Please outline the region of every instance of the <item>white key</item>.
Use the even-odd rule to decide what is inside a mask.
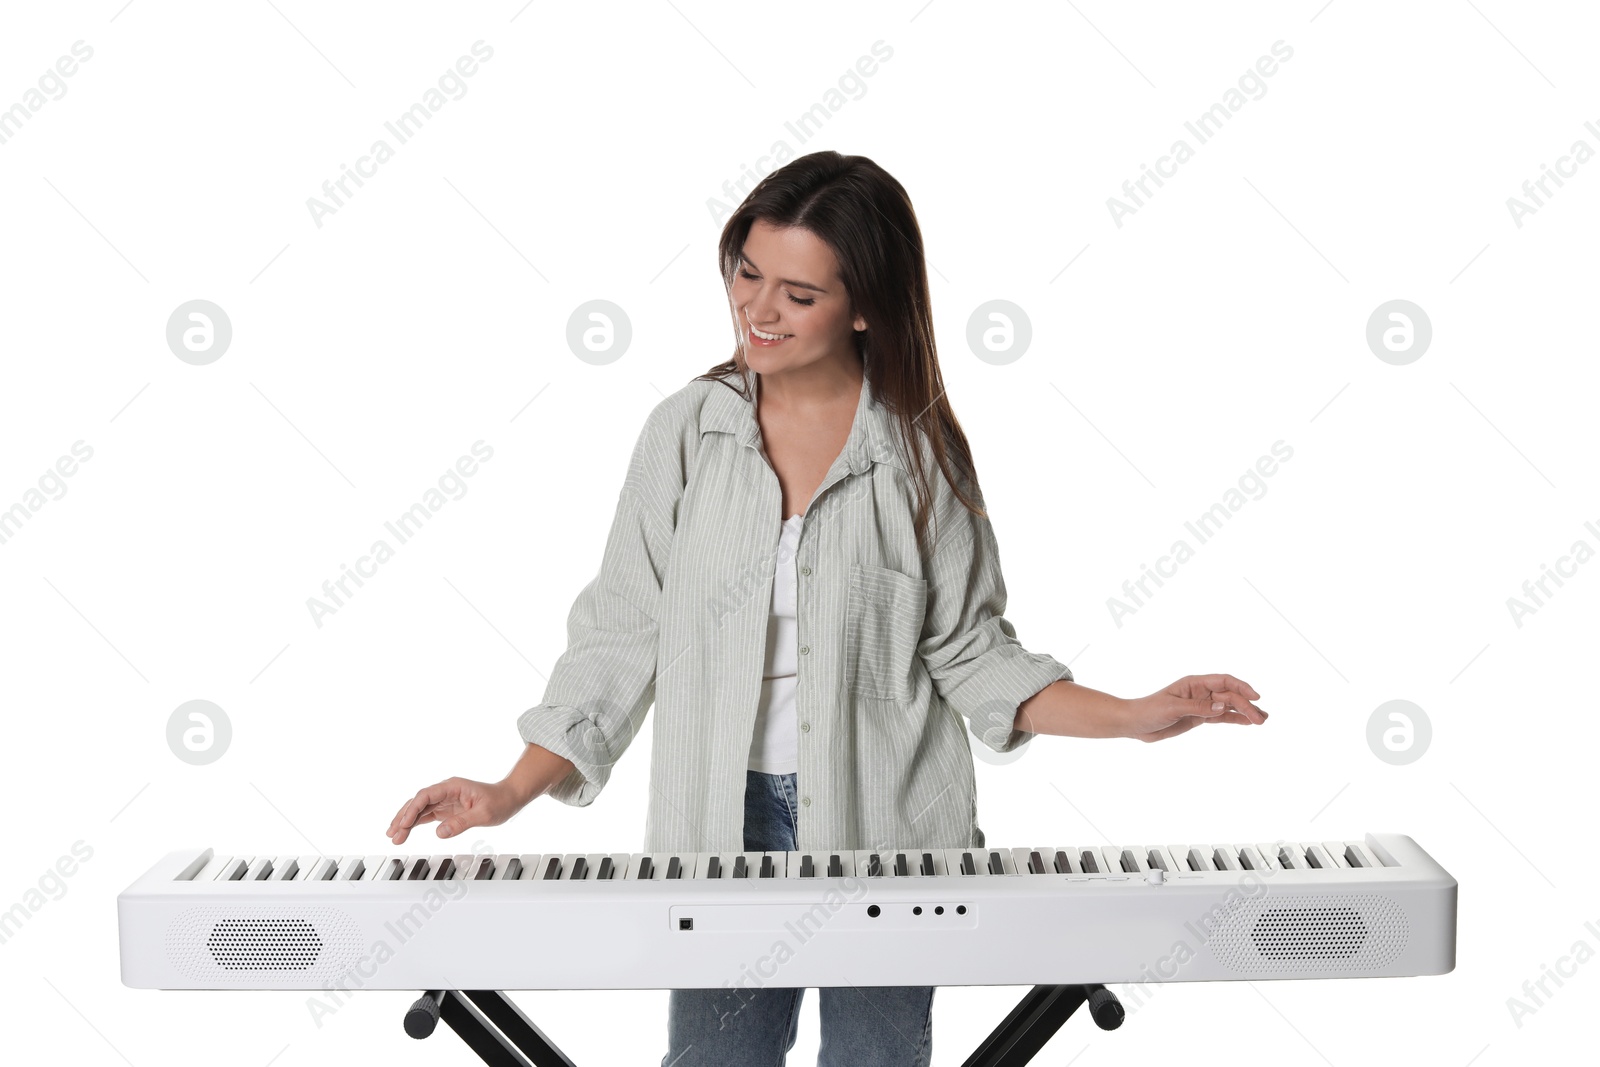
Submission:
[[[236,881],[240,879],[248,868],[249,862],[249,857],[228,857],[219,869],[215,881]]]
[[[365,861],[366,872],[363,881],[396,881],[402,878],[412,857],[406,855],[368,856]]]
[[[265,880],[271,872],[272,866],[272,856],[260,856],[252,859],[247,870],[242,879],[244,881],[258,881]]]
[[[1343,843],[1346,852],[1352,852],[1360,862],[1361,868],[1379,868],[1384,867],[1382,863],[1363,842],[1348,841]]]
[[[308,882],[317,882],[329,880],[337,871],[337,859],[333,857],[324,856],[316,857],[309,867],[304,871],[298,880]]]
[[[295,856],[278,856],[273,859],[272,868],[268,875],[266,880],[275,881],[292,881],[299,872],[299,858]]]
[[[193,881],[214,881],[218,874],[232,857],[224,855],[220,856],[214,854],[194,876]]]
[[[361,881],[368,873],[366,866],[366,857],[359,855],[345,855],[340,858],[339,867],[334,879],[340,881]]]
[[[1334,841],[1321,843],[1324,850],[1333,862],[1332,864],[1335,869],[1349,869],[1350,864],[1345,854],[1346,846],[1344,842]]]

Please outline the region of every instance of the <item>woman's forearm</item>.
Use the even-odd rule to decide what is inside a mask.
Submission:
[[[1014,722],[1015,728],[1039,734],[1095,738],[1125,737],[1126,706],[1128,701],[1063,679],[1052,683],[1020,704]]]
[[[517,763],[504,779],[515,791],[520,802],[525,805],[540,796],[574,769],[574,763],[536,744],[528,743]]]

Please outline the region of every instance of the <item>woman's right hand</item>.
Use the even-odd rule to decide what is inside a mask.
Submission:
[[[514,816],[527,803],[508,782],[485,783],[454,776],[421,790],[398,811],[387,833],[394,845],[404,844],[413,826],[436,821],[440,823],[437,836],[441,838],[454,837],[470,827],[499,825]]]

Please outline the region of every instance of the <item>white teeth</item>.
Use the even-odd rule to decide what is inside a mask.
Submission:
[[[761,339],[770,340],[775,340],[792,335],[776,334],[771,334],[765,333],[752,325],[751,329],[755,336]]]

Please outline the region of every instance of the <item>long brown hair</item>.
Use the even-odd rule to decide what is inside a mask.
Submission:
[[[801,156],[761,179],[726,223],[718,243],[719,264],[729,296],[749,230],[758,218],[778,227],[803,227],[829,246],[839,262],[840,278],[852,302],[852,313],[863,316],[869,327],[852,335],[873,397],[897,419],[899,444],[912,475],[917,502],[914,523],[921,544],[934,497],[922,449],[913,445],[919,435],[928,442],[935,461],[960,502],[976,515],[985,515],[969,444],[948,402],[937,359],[923,242],[912,204],[902,185],[869,158],[828,150]],[[693,380],[717,380],[737,370],[741,387],[749,377],[742,356],[742,330],[734,312],[735,355]],[[745,389],[723,382],[748,401],[753,399]]]

